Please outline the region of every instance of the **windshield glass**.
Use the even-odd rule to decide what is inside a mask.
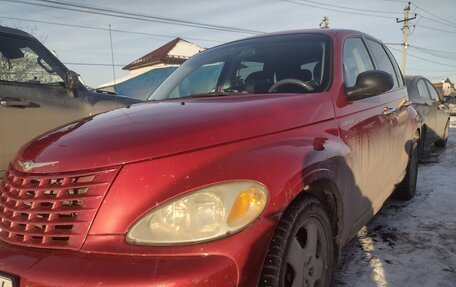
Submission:
[[[220,46],[201,53],[193,57],[176,70],[149,98],[149,100],[159,100],[192,97],[230,95],[252,93],[256,94],[265,93],[310,93],[321,92],[329,88],[330,70],[331,41],[327,36],[319,34],[292,34],[288,35],[278,35],[244,40]]]
[[[54,62],[51,56],[38,45],[32,41],[25,39],[0,35],[0,81],[27,83],[51,85],[64,85],[65,72]]]

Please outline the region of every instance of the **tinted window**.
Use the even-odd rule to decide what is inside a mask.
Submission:
[[[425,80],[420,79],[417,84],[417,87],[420,98],[421,97],[428,99],[430,98],[428,90],[424,81]]]
[[[211,92],[215,92],[218,79],[222,70],[224,63],[216,63],[204,65],[193,71],[189,75],[186,79],[180,82],[178,86],[174,88],[169,97],[170,98],[178,98],[184,95],[193,95]]]
[[[430,82],[426,81],[425,81],[427,86],[428,86],[431,97],[431,99],[432,99],[438,102],[440,101],[438,93],[435,89]]]
[[[234,42],[210,49],[193,57],[177,69],[148,99],[157,100],[188,97],[196,94],[200,96],[227,95],[254,93],[268,93],[271,86],[281,80],[293,79],[305,82],[310,88],[292,84],[281,87],[276,92],[314,93],[323,91],[329,88],[331,73],[330,67],[331,41],[327,36],[316,34],[295,34],[275,36],[262,37]],[[203,76],[197,76],[202,70],[206,71]]]
[[[48,54],[32,41],[11,37],[0,36],[0,81],[27,83],[53,85],[64,85],[64,73]]]
[[[347,87],[352,87],[355,85],[357,76],[364,71],[373,70],[374,68],[366,48],[363,42],[360,38],[350,38],[345,41],[344,46],[343,59],[344,69],[345,83]]]
[[[263,71],[264,67],[264,63],[258,62],[246,61],[242,61],[244,62],[240,62],[240,64],[238,68],[237,69],[237,77],[240,79],[245,81],[248,75],[249,75],[255,72]]]
[[[389,50],[389,49],[384,46],[385,51],[387,52],[396,72],[398,79],[398,83],[400,87],[404,86],[405,82],[402,74],[398,64],[396,60],[392,54]]]
[[[378,69],[384,71],[388,73],[393,77],[394,83],[394,87],[399,87],[396,73],[391,62],[382,45],[378,43],[371,40],[367,40],[367,42],[371,50]]]

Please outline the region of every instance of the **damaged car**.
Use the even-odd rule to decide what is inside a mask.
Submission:
[[[14,154],[23,144],[46,131],[72,121],[103,112],[139,102],[138,100],[102,93],[87,89],[78,78],[77,74],[71,71],[62,64],[59,59],[35,38],[29,34],[16,29],[0,26],[0,148],[0,179]]]

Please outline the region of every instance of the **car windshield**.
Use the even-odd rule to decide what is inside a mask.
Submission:
[[[49,53],[32,41],[20,38],[6,36],[0,35],[0,81],[38,84],[53,85],[64,85],[65,73],[53,59]]]
[[[223,45],[203,52],[193,57],[176,70],[149,98],[149,100],[160,100],[193,97],[201,97],[243,94],[282,93],[310,93],[321,92],[329,88],[330,78],[331,41],[327,36],[320,34],[288,34],[254,38]]]

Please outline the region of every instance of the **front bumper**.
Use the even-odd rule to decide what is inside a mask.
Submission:
[[[18,283],[18,287],[48,287],[61,286],[70,287],[81,286],[85,287],[94,286],[137,286],[184,287],[188,286],[197,287],[202,286],[219,287],[249,287],[257,285],[265,254],[276,225],[276,219],[263,219],[257,221],[244,230],[231,236],[214,241],[187,246],[159,247],[135,246],[126,244],[123,236],[88,236],[82,249],[78,251],[45,249],[12,245],[0,240],[0,275],[13,275]]]
[[[0,247],[0,271],[15,276],[21,287],[54,286],[63,286],[67,287],[80,286],[158,286],[166,287],[171,286],[236,286],[238,279],[237,268],[234,262],[227,257],[215,255],[162,257],[132,256],[124,256],[82,253],[73,251],[55,251],[32,248],[17,247],[1,242]]]

